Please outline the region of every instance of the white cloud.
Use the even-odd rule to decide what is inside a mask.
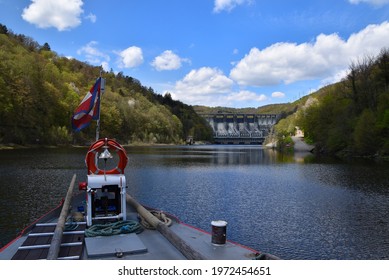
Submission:
[[[83,2],[82,0],[32,0],[32,3],[28,7],[23,9],[22,18],[26,21],[36,25],[40,28],[47,28],[52,27],[56,28],[60,31],[68,30],[72,28],[76,27],[81,23],[80,16],[83,12],[82,8]]]
[[[160,55],[155,58],[151,64],[155,69],[159,71],[168,70],[175,70],[181,68],[182,64],[182,62],[189,62],[189,60],[187,59],[180,58],[180,57],[170,50],[166,50]]]
[[[120,66],[118,67],[125,68],[133,68],[138,66],[142,64],[144,60],[143,57],[143,53],[141,48],[134,46],[132,46],[118,53],[120,57]]]
[[[185,76],[183,80],[176,82],[176,89],[180,92],[203,95],[205,94],[224,93],[228,92],[231,88],[233,81],[224,75],[220,69],[207,67],[203,67],[199,69],[191,71]]]
[[[170,92],[173,98],[189,104],[197,105],[238,107],[259,106],[260,104],[268,99],[264,94],[258,94],[254,92],[246,90],[242,90],[238,92],[234,92],[232,88],[234,84],[232,80],[225,76],[220,69],[207,67],[203,67],[201,68],[190,71],[183,79],[177,82]]]
[[[101,65],[105,71],[109,71],[109,66],[110,56],[100,51],[97,47],[98,43],[94,41],[89,42],[89,43],[77,50],[77,54],[85,57],[85,60],[93,65]]]
[[[106,70],[106,72],[110,71],[110,67],[108,62],[107,61],[103,61],[101,64],[102,67],[105,72]]]
[[[237,63],[230,73],[230,77],[240,85],[261,86],[275,85],[284,83],[289,84],[298,81],[316,79],[327,79],[334,76],[348,68],[351,62],[364,55],[375,55],[379,53],[382,48],[389,45],[389,22],[384,22],[379,25],[370,25],[359,32],[351,35],[346,42],[336,34],[325,35],[321,34],[312,42],[299,44],[282,42],[270,46],[262,50],[253,47],[247,55]]]
[[[232,93],[227,96],[227,100],[237,102],[243,101],[248,102],[246,101],[258,102],[262,102],[266,100],[268,100],[267,99],[266,95],[262,94],[258,95],[251,91],[243,90],[241,91],[236,93]]]
[[[97,16],[91,13],[90,13],[86,16],[84,17],[89,20],[93,23],[95,23],[97,20]]]
[[[215,0],[214,3],[214,7],[213,11],[216,13],[218,13],[224,11],[228,11],[228,12],[235,8],[236,6],[241,5],[245,3],[249,3],[248,4],[252,2],[252,0]]]
[[[174,99],[177,99],[188,104],[197,105],[236,107],[256,107],[262,105],[260,104],[269,99],[265,94],[258,94],[248,90],[241,90],[237,92],[232,89],[234,84],[232,80],[225,76],[221,70],[216,68],[203,67],[202,68],[190,71],[182,80],[176,82],[175,86],[170,89],[172,90],[164,91],[170,93]]]
[[[273,92],[271,96],[274,98],[284,98],[285,96],[286,95],[282,92]]]
[[[367,3],[377,7],[384,6],[384,5],[389,4],[389,0],[350,0],[348,1],[352,4]]]
[[[233,84],[233,81],[224,75],[220,69],[207,67],[202,67],[202,68],[190,71],[182,80],[176,82],[175,86],[172,91],[172,94],[174,98],[190,104],[206,104],[208,100],[216,100],[218,97],[218,95],[222,95],[230,92]]]

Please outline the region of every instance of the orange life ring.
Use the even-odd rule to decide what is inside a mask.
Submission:
[[[124,174],[124,170],[128,162],[128,158],[125,150],[119,143],[112,139],[104,138],[105,139],[100,139],[91,145],[87,153],[85,160],[88,170],[88,175],[95,174],[101,175],[102,174]],[[118,165],[114,168],[110,170],[103,170],[99,169],[96,165],[96,153],[100,153],[106,147],[109,149],[113,149],[117,153],[119,157],[119,161]]]

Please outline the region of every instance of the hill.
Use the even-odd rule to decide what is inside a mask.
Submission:
[[[198,140],[212,141],[212,130],[203,118],[198,115],[221,112],[230,113],[280,114],[281,118],[275,128],[278,137],[282,139],[294,133],[296,126],[304,129],[306,142],[315,143],[317,151],[331,154],[346,155],[350,154],[366,156],[377,155],[389,156],[389,50],[384,48],[378,57],[366,57],[362,60],[351,64],[348,76],[340,82],[323,88],[292,103],[268,105],[263,107],[238,109],[221,107],[190,106],[172,98],[170,94],[161,95],[154,92],[152,88],[145,87],[135,78],[111,71],[101,73],[106,80],[106,87],[101,106],[101,135],[115,138],[124,143],[182,143],[189,135]],[[85,143],[95,139],[95,122],[80,133],[74,133],[71,129],[70,120],[73,112],[100,74],[101,69],[80,61],[60,56],[53,51],[47,42],[42,46],[29,37],[11,32],[5,25],[0,26],[0,143],[33,144],[52,144]]]
[[[100,74],[101,69],[80,61],[59,56],[51,48],[47,42],[42,46],[31,38],[24,35],[16,34],[0,23],[0,143],[33,144],[51,144],[84,143],[94,139],[95,131],[95,122],[79,133],[73,133],[71,129],[71,119],[73,112]],[[113,137],[125,143],[143,142],[152,143],[180,143],[189,135],[194,136],[196,140],[212,140],[212,131],[204,119],[198,116],[192,107],[179,101],[173,100],[169,94],[163,96],[154,92],[153,88],[147,88],[134,78],[110,71],[101,73],[106,80],[106,86],[101,105],[101,135],[108,137]]]
[[[270,113],[281,114],[280,119],[274,128],[276,138],[282,143],[292,144],[290,136],[294,135],[297,127],[303,130],[305,135],[305,141],[310,144],[314,143],[318,152],[334,155],[345,156],[374,156],[387,157],[389,153],[389,49],[383,49],[377,57],[365,57],[359,61],[351,63],[348,76],[339,82],[325,87],[292,103],[267,105],[262,107],[238,109],[233,108],[194,106],[195,111],[200,114],[225,113],[246,113],[263,114]]]
[[[214,114],[218,113],[251,114],[281,114],[283,113],[288,114],[295,111],[297,104],[293,103],[284,103],[282,104],[273,104],[260,107],[256,108],[241,108],[219,107],[215,107],[197,106],[199,105],[193,106],[194,110],[199,114]]]
[[[350,73],[341,82],[324,87],[315,93],[300,100],[296,112],[281,120],[275,128],[280,138],[294,133],[296,126],[304,130],[306,142],[315,143],[317,151],[324,153],[342,156],[380,156],[384,157],[389,155],[389,49],[383,49],[377,57],[367,57],[350,65]]]

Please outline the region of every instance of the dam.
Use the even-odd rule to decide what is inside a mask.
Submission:
[[[217,113],[215,114],[201,114],[202,117],[207,120],[213,131],[213,135],[215,144],[262,144],[271,131],[273,126],[278,122],[278,114],[244,114],[222,113]]]

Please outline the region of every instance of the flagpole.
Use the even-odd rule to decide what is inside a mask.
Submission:
[[[96,128],[96,141],[99,140],[100,130],[100,126],[101,104],[101,100],[102,94],[105,88],[105,82],[103,82],[102,74],[102,70],[100,70],[100,79],[101,79],[100,83],[99,100],[98,98],[99,103],[99,107],[97,123]]]
[[[101,106],[101,99],[102,93],[104,90],[105,86],[105,82],[103,82],[102,75],[102,70],[100,70],[100,89],[98,92],[98,98],[99,106],[97,122],[96,127],[96,141],[98,141],[100,136],[99,137],[100,131],[100,124]],[[96,167],[98,164],[98,153],[96,153],[95,157],[95,161]]]
[[[96,129],[96,140],[98,140],[100,136],[100,128],[101,114],[100,110],[101,98],[105,90],[105,79],[102,78],[102,68],[100,71],[100,77],[96,79],[95,84],[91,87],[89,91],[79,105],[75,110],[73,115],[71,119],[72,128],[77,132],[89,126],[92,120],[97,120]]]

